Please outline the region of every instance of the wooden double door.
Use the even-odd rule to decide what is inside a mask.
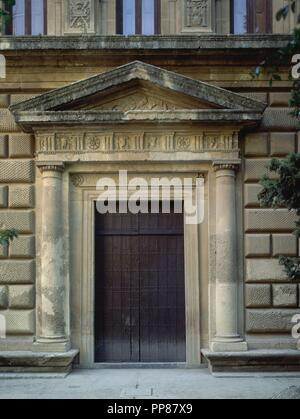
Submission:
[[[186,356],[185,286],[184,273],[184,230],[183,215],[172,212],[168,214],[114,214],[100,215],[96,210],[95,262],[95,362],[120,363],[127,363],[185,362]]]

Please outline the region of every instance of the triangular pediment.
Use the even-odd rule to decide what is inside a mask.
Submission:
[[[78,110],[85,111],[112,111],[125,113],[132,111],[152,111],[205,110],[223,110],[262,113],[265,109],[265,104],[221,88],[144,63],[136,61],[96,76],[69,85],[38,96],[34,98],[12,106],[11,111],[15,114],[27,112],[65,112]]]

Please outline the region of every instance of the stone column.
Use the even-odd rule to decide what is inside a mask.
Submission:
[[[236,189],[236,173],[237,165],[229,164],[216,164],[214,166],[216,173],[216,337],[210,348],[215,352],[228,351],[243,351],[247,350],[247,345],[240,336],[238,330],[238,282],[237,237]]]
[[[66,317],[66,282],[64,272],[64,263],[65,265],[64,246],[63,210],[62,201],[62,177],[64,166],[62,163],[53,163],[49,164],[37,164],[42,174],[42,200],[41,211],[42,215],[41,236],[41,257],[40,279],[38,286],[38,320],[39,324],[37,342],[37,349],[50,352],[57,352],[66,351],[70,349],[69,343],[67,338]]]

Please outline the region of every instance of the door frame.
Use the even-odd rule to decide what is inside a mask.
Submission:
[[[72,228],[72,241],[77,243],[72,251],[71,259],[78,261],[73,265],[74,273],[80,281],[79,294],[78,289],[70,292],[73,294],[71,307],[74,308],[74,296],[76,306],[80,311],[72,322],[72,336],[75,332],[76,346],[80,348],[80,368],[90,368],[105,367],[107,364],[99,364],[94,362],[95,342],[94,332],[95,324],[94,318],[95,298],[95,218],[94,207],[99,194],[95,189],[81,185],[74,186],[74,181],[73,186],[77,191],[77,197],[71,200],[72,221],[79,222],[76,229]],[[200,330],[201,325],[200,312],[200,263],[199,240],[199,226],[184,224],[185,281],[186,331],[186,366],[199,366],[201,362],[201,353]],[[196,179],[199,173],[189,173],[176,173],[176,177],[184,179],[189,176]],[[98,178],[102,176],[107,177],[107,173],[97,173]],[[155,173],[156,176],[166,176],[166,173]],[[142,178],[144,173],[134,173]]]

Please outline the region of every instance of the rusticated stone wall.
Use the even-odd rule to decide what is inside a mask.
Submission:
[[[245,215],[244,222],[245,231],[246,283],[245,299],[246,303],[246,330],[250,347],[267,347],[272,339],[274,347],[293,347],[297,342],[291,337],[292,319],[295,314],[299,314],[299,284],[288,280],[284,270],[279,266],[278,259],[279,255],[294,256],[299,255],[299,243],[294,234],[296,216],[284,209],[274,210],[261,207],[257,197],[261,189],[259,182],[260,178],[267,172],[266,166],[273,157],[283,158],[290,152],[300,152],[300,135],[296,133],[295,121],[289,116],[288,105],[289,93],[271,93],[263,97],[268,100],[270,106],[266,113],[262,126],[258,132],[247,135],[245,140],[244,155],[245,153],[244,172],[245,179],[244,194]]]
[[[30,336],[35,334],[35,239],[34,235],[35,229],[35,190],[34,186],[35,174],[33,157],[34,153],[34,145],[32,136],[20,133],[8,109],[9,105],[25,99],[27,95],[14,95],[0,94],[0,228],[15,228],[19,233],[19,237],[7,248],[0,247],[0,314],[5,312],[8,339],[17,336]]]

